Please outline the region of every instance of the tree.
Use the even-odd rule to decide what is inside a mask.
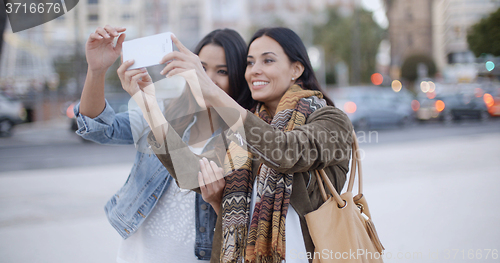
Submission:
[[[78,83],[78,78],[85,79],[86,71],[88,66],[84,52],[80,52],[69,56],[59,56],[54,59],[54,67],[59,76],[60,86],[65,87],[72,81],[76,81],[77,88],[75,96],[79,97],[83,88],[83,82]],[[122,88],[121,83],[118,76],[116,72],[120,64],[120,59],[117,59],[113,64],[107,71],[105,76],[106,92],[116,93],[125,92]]]
[[[500,56],[500,8],[494,12],[487,17],[482,19],[471,27],[468,32],[467,39],[469,46],[470,50],[478,57],[483,53],[487,53],[491,54],[495,56]]]
[[[354,16],[342,16],[338,9],[328,9],[328,18],[327,23],[314,27],[314,43],[323,47],[325,52],[325,62],[327,79],[327,83],[334,83],[333,79],[335,66],[338,62],[342,61],[347,64],[350,72],[353,71],[352,59],[353,51],[353,31],[356,21]],[[372,13],[360,8],[353,13],[358,15],[359,48],[360,70],[361,82],[369,83],[371,74],[375,73],[376,57],[379,45],[384,36],[385,32],[372,18]]]
[[[401,76],[406,80],[413,82],[418,79],[418,65],[423,64],[427,66],[427,75],[432,78],[436,72],[436,66],[433,60],[429,57],[425,55],[412,55],[405,59],[401,68]]]

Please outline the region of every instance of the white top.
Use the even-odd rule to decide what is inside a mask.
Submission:
[[[193,147],[188,145],[188,146],[191,151],[192,152],[198,155],[200,155],[202,153],[203,149],[203,147]]]
[[[160,198],[150,214],[136,232],[127,239],[122,241],[121,247],[118,252],[117,263],[136,263],[193,262],[200,262],[194,253],[196,232],[195,227],[195,192],[187,190],[180,189],[173,180]],[[189,147],[193,152],[197,154],[201,153],[203,147],[197,148]]]
[[[307,263],[309,262],[306,255],[306,249],[302,233],[299,216],[292,206],[289,204],[285,224],[286,256],[285,254],[286,263]],[[252,218],[255,205],[255,201],[257,197],[257,180],[255,180],[253,189],[252,194],[250,212],[251,217],[250,222]]]

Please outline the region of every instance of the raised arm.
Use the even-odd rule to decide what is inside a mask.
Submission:
[[[233,131],[242,126],[242,123],[245,119],[248,111],[242,107],[225,92],[214,84],[205,71],[198,56],[185,47],[173,34],[172,40],[179,50],[170,53],[164,56],[160,63],[167,63],[166,67],[160,72],[168,77],[180,74],[189,82],[189,86],[198,104],[203,108],[206,102],[209,102],[227,124],[231,124],[230,127]],[[235,109],[239,114],[241,121],[234,121],[234,113]]]
[[[331,106],[327,106],[317,110],[308,117],[306,124],[297,127],[290,131],[285,132],[276,129],[269,125],[253,114],[249,114],[244,124],[245,138],[242,138],[243,142],[252,153],[264,163],[270,167],[282,173],[288,173],[305,172],[311,170],[322,169],[328,166],[335,165],[349,160],[352,141],[352,125],[346,114],[337,108]]]
[[[88,65],[87,75],[81,97],[80,106],[80,113],[88,117],[93,118],[97,117],[105,108],[104,89],[104,83],[106,71],[116,60],[120,55],[122,48],[122,44],[125,38],[125,34],[119,34],[127,30],[122,27],[112,27],[108,25],[103,28],[98,27],[95,32],[90,35],[86,45],[86,57]],[[114,37],[118,37],[115,47],[113,44]]]

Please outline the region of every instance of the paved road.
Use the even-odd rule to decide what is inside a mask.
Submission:
[[[69,130],[69,122],[65,119],[45,123],[37,124],[23,124],[16,127],[12,136],[7,138],[0,138],[0,172],[8,171],[68,167],[88,166],[117,163],[132,163],[135,156],[135,150],[133,145],[101,145],[91,142],[86,142],[73,132]]]
[[[500,211],[494,207],[500,196],[499,186],[500,150],[500,130],[497,122],[483,124],[470,122],[453,126],[431,125],[417,127],[413,129],[379,131],[379,141],[360,145],[366,154],[363,163],[365,182],[365,192],[381,239],[386,248],[386,262],[493,262],[494,251],[489,251],[489,259],[484,259],[489,249],[500,250]],[[103,206],[110,196],[123,184],[131,167],[131,162],[119,162],[109,164],[68,166],[46,169],[26,169],[0,172],[0,262],[12,263],[27,262],[73,263],[96,262],[114,262],[121,239],[104,217]],[[69,149],[87,146],[77,141],[69,142],[52,144],[69,145]],[[19,146],[5,146],[5,140],[1,149],[4,158],[4,149],[23,148]],[[480,254],[483,259],[477,260]]]
[[[500,199],[500,190],[498,192],[500,163],[500,133],[488,133],[484,134],[455,136],[436,140],[416,141],[366,147],[365,169],[366,187],[365,193],[375,214],[373,216],[383,242],[393,259],[385,262],[499,262],[492,259],[492,253],[486,261],[487,249],[495,249],[500,253],[500,211],[494,208],[494,203]],[[469,251],[474,255],[469,260]],[[396,259],[400,255],[404,259]],[[482,254],[482,259],[477,258]]]
[[[51,168],[87,166],[117,163],[132,163],[135,156],[135,148],[130,145],[101,145],[91,142],[86,143],[78,136],[68,129],[69,125],[67,119],[61,119],[49,123],[35,124],[24,124],[17,127],[12,137],[6,138],[0,138],[0,172],[9,171]],[[361,146],[366,146],[413,141],[425,141],[431,139],[440,139],[453,136],[473,135],[496,132],[500,132],[500,117],[484,123],[477,121],[466,121],[449,125],[445,125],[441,123],[431,123],[419,124],[405,128],[392,127],[384,130],[357,131]]]
[[[118,248],[120,237],[108,223],[104,213],[104,204],[124,182],[131,166],[127,164],[114,164],[101,166],[14,171],[0,173],[0,240],[0,262],[11,263],[65,263],[114,262]]]

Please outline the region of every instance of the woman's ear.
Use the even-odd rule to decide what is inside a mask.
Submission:
[[[292,63],[292,78],[296,80],[301,76],[304,71],[305,68],[304,68],[303,64],[297,61],[297,62]]]

